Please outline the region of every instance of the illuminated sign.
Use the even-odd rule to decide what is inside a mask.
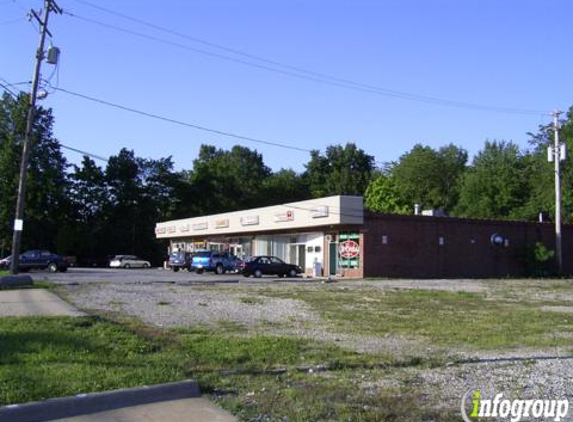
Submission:
[[[178,227],[179,232],[188,232],[190,229],[189,224],[183,224]]]
[[[156,227],[155,232],[157,234],[165,234],[166,232],[166,227]]]

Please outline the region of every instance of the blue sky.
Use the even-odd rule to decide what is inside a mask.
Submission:
[[[271,65],[156,30],[99,10],[79,0],[58,0],[60,7],[77,17],[51,15],[50,26],[54,44],[62,50],[59,69],[50,82],[68,90],[197,125],[305,149],[324,149],[329,144],[353,142],[382,162],[395,160],[418,142],[435,147],[453,143],[475,154],[487,139],[511,140],[527,148],[528,134],[552,119],[540,111],[567,110],[573,103],[570,78],[573,60],[569,49],[573,3],[569,0],[389,0],[379,1],[305,0],[251,0],[167,1],[160,2],[88,0],[97,5],[196,38],[292,66],[385,89],[467,103],[532,110],[533,114],[510,114],[431,104],[324,84],[190,51],[194,48],[267,66]],[[259,150],[270,168],[289,167],[302,172],[310,154],[235,139],[142,117],[55,91],[41,105],[54,108],[56,136],[63,144],[104,156],[116,154],[122,146],[134,150],[138,156],[156,158],[172,155],[177,169],[190,169],[200,144],[209,143],[226,149],[237,143]],[[10,22],[25,16],[25,10],[43,4],[38,0],[0,0],[0,77],[12,83],[30,80],[38,37],[33,25],[25,20]],[[89,23],[86,18],[186,46],[177,47]],[[48,78],[54,68],[43,64],[43,77]],[[71,163],[82,158],[73,152],[65,152]]]

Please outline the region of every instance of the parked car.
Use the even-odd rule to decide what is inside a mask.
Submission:
[[[235,271],[238,258],[226,252],[222,252],[210,250],[202,250],[195,253],[192,259],[191,266],[191,270],[201,273],[204,271],[212,271],[218,274],[222,274],[227,271]]]
[[[29,250],[19,256],[19,270],[25,272],[34,269],[47,269],[51,272],[63,272],[67,271],[69,265],[66,260],[58,255],[45,250]],[[6,269],[10,268],[12,264],[12,257],[8,256],[0,261],[0,266]]]
[[[181,269],[185,269],[189,270],[191,269],[191,265],[193,254],[189,252],[174,252],[170,254],[169,259],[167,265],[172,271],[176,272]]]
[[[151,266],[150,262],[133,255],[115,255],[111,260],[109,266],[112,268],[123,268],[127,269],[132,268],[150,268]]]
[[[254,256],[249,260],[245,261],[241,264],[242,270],[242,274],[246,277],[253,275],[254,277],[259,278],[263,275],[277,275],[280,277],[288,276],[289,277],[295,277],[303,272],[302,268],[300,266],[286,263],[277,257],[273,256]]]

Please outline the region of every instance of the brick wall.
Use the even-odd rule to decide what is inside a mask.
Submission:
[[[475,220],[440,217],[383,215],[365,213],[365,222],[363,231],[364,259],[363,273],[365,277],[379,276],[388,277],[444,278],[465,277],[499,277],[511,275],[526,275],[526,265],[523,256],[527,247],[533,245],[538,241],[550,249],[554,249],[554,225],[549,223],[509,222],[485,220]],[[570,258],[573,251],[573,226],[563,226],[563,259],[565,273],[573,273],[573,262]],[[491,237],[495,232],[508,240],[504,245],[494,246],[491,242]]]

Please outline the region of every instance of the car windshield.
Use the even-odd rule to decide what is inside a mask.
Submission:
[[[200,251],[195,254],[196,257],[206,258],[204,257],[209,257],[211,256],[211,252],[209,251]]]
[[[185,253],[183,252],[175,252],[171,254],[171,259],[183,259],[185,257]]]

